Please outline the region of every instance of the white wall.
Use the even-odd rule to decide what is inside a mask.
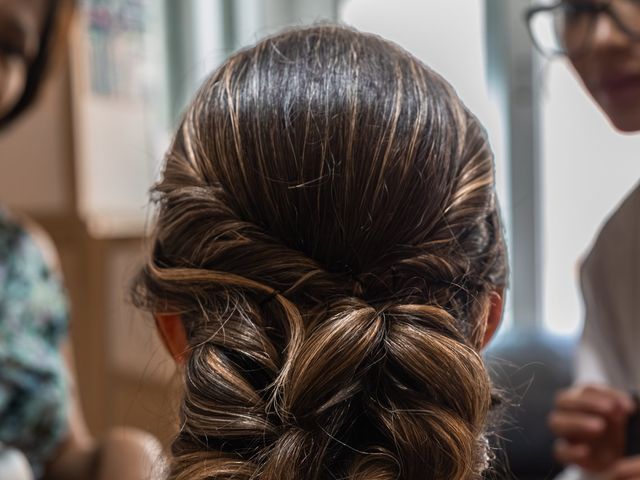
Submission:
[[[543,85],[542,136],[544,220],[544,323],[548,329],[560,333],[576,333],[582,326],[583,309],[578,287],[578,270],[580,260],[586,253],[602,223],[640,178],[640,137],[617,134],[579,83],[566,63],[560,60],[543,66],[539,80]]]

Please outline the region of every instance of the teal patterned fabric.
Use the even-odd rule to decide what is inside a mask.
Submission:
[[[22,226],[0,208],[0,443],[21,450],[28,458],[37,476],[42,473],[43,463],[52,455],[66,431],[67,419],[67,376],[64,360],[60,352],[60,344],[67,334],[68,320],[68,308],[65,292],[60,279],[47,264],[37,244]]]

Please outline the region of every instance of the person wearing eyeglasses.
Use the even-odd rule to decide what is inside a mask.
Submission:
[[[162,467],[159,443],[147,433],[127,428],[120,428],[109,431],[100,442],[92,437],[86,425],[74,383],[73,355],[69,343],[68,330],[69,310],[61,276],[57,266],[55,249],[46,235],[33,222],[0,206],[0,480],[136,480],[155,478],[152,472]],[[65,28],[73,9],[73,0],[0,0],[0,133],[11,134],[9,128],[34,104],[40,91],[53,55],[63,47]]]
[[[637,396],[632,392],[640,392],[640,185],[622,203],[603,227],[581,270],[581,283],[586,312],[585,325],[578,351],[575,385],[557,395],[554,409],[549,418],[549,425],[558,438],[554,450],[558,460],[573,467],[565,471],[564,478],[640,479],[640,427]],[[615,128],[622,132],[640,132],[640,0],[567,0],[531,7],[527,16],[530,33],[538,49],[550,56],[566,56],[586,89]]]

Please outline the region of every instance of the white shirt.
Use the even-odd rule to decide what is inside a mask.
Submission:
[[[640,391],[640,184],[629,195],[607,221],[601,230],[581,269],[581,285],[586,314],[584,327],[577,353],[575,384],[592,383],[605,384],[619,389]],[[574,467],[566,470],[558,478],[564,480],[588,480],[600,478]]]

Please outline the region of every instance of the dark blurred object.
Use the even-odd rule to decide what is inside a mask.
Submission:
[[[635,413],[629,418],[627,425],[626,446],[627,444],[625,455],[628,456],[640,455],[640,397],[638,393],[634,393],[633,398],[636,405]]]
[[[577,339],[573,338],[554,336],[541,331],[523,332],[516,331],[502,337],[484,355],[496,387],[503,392],[506,404],[502,421],[498,428],[499,447],[504,449],[506,459],[496,468],[500,471],[511,471],[502,478],[514,478],[520,480],[536,480],[551,479],[563,469],[553,458],[553,447],[554,437],[547,425],[547,417],[552,409],[555,395],[557,391],[570,385],[572,381],[573,361]]]

